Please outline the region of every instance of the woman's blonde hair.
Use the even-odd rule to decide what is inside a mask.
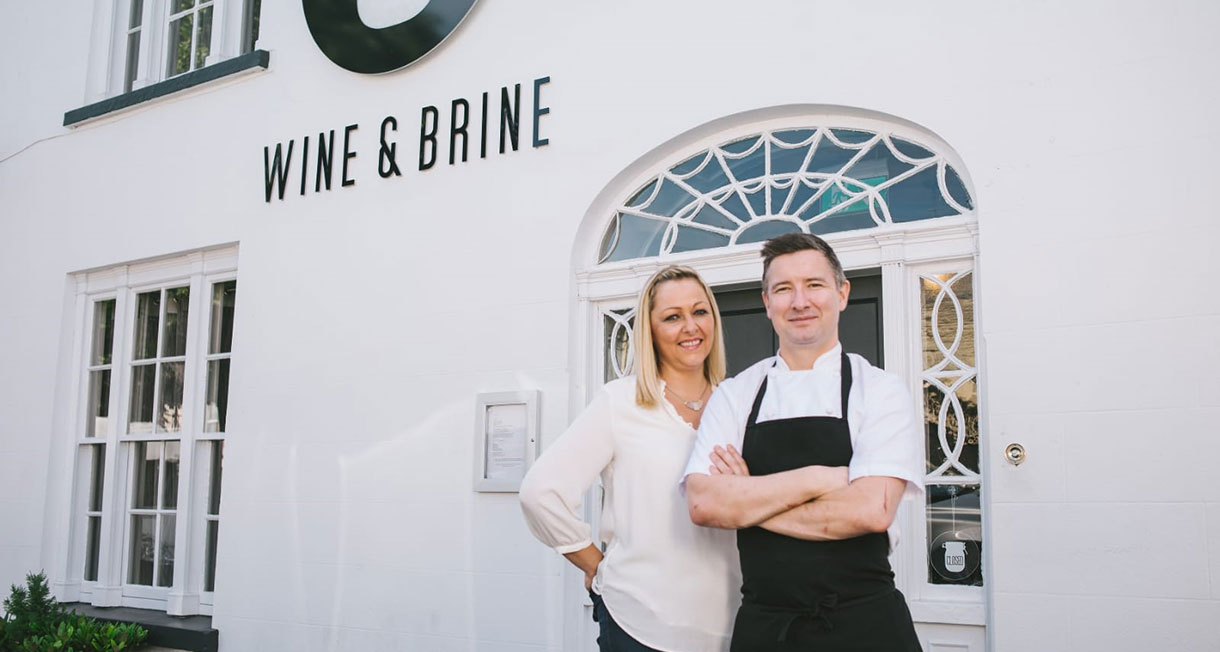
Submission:
[[[705,293],[713,316],[713,341],[710,353],[704,362],[704,377],[714,386],[720,383],[726,375],[726,361],[721,318],[714,294],[694,269],[685,266],[669,265],[659,270],[648,279],[640,293],[635,314],[633,332],[636,384],[636,401],[638,405],[649,407],[657,405],[662,398],[660,368],[651,331],[651,315],[655,301],[656,287],[665,282],[690,279],[698,283]]]

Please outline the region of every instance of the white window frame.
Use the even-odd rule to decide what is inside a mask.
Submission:
[[[569,397],[569,415],[578,415],[605,381],[604,312],[632,306],[640,287],[652,273],[667,263],[696,267],[710,287],[719,288],[757,284],[761,276],[760,242],[597,264],[602,238],[612,214],[622,202],[674,163],[740,135],[791,128],[806,128],[819,125],[887,132],[933,148],[950,162],[968,185],[967,170],[943,141],[922,129],[849,109],[837,110],[832,115],[800,106],[786,106],[743,114],[710,123],[659,147],[615,178],[591,205],[577,235],[572,261],[576,292],[569,366],[573,371]],[[922,362],[919,313],[918,272],[954,272],[970,265],[975,271],[975,328],[978,333],[978,226],[975,210],[960,215],[823,235],[833,246],[846,270],[881,269],[884,311],[883,338],[886,369],[908,380],[913,396],[920,397]],[[994,579],[986,576],[984,587],[934,585],[927,581],[925,505],[905,499],[896,518],[904,539],[892,561],[897,587],[905,593],[915,622],[953,625],[986,626],[986,596]],[[578,615],[570,614],[565,619],[565,649],[584,649],[588,633]],[[990,554],[990,539],[984,539],[984,559]],[[595,520],[594,510],[586,506],[586,517]],[[564,590],[566,596],[574,580],[568,577]],[[980,383],[985,381],[980,350]],[[989,518],[984,506],[984,533]],[[565,604],[578,604],[575,594]]]
[[[975,346],[976,383],[981,387],[982,349],[978,344],[978,267],[976,253],[968,256],[947,257],[905,265],[904,276],[901,280],[905,300],[895,308],[906,311],[904,322],[910,325],[897,335],[905,339],[909,357],[909,364],[904,374],[920,412],[921,436],[925,425],[923,419],[923,327],[921,276],[927,274],[952,274],[970,270],[973,295]],[[904,529],[910,541],[920,544],[906,547],[907,562],[914,573],[909,589],[904,589],[917,604],[912,606],[912,614],[919,621],[919,614],[927,611],[926,605],[938,605],[940,609],[929,612],[943,622],[954,624],[983,624],[984,614],[978,611],[984,603],[987,587],[995,580],[984,574],[984,586],[935,584],[927,580],[927,526],[925,502]],[[985,497],[988,479],[981,474],[970,484],[978,484]],[[984,538],[984,559],[990,551],[990,541]],[[980,466],[983,458],[982,432],[980,432]],[[979,409],[980,418],[984,410],[983,400],[980,392]],[[987,502],[983,499],[983,520],[987,519]],[[926,491],[920,501],[926,501]]]
[[[127,64],[127,37],[133,0],[94,0],[94,14],[85,97],[86,104],[125,93],[125,79]],[[144,0],[137,73],[131,87],[132,91],[166,80],[169,38],[170,0]],[[247,3],[251,0],[203,0],[213,3],[211,43],[204,67],[242,54],[245,47]]]
[[[204,433],[207,361],[218,356],[207,354],[208,330],[211,324],[211,292],[214,285],[237,279],[237,246],[229,245],[136,263],[76,273],[73,359],[74,379],[69,410],[74,416],[70,438],[72,498],[66,546],[60,547],[61,600],[87,602],[97,606],[125,606],[162,610],[172,615],[210,614],[214,594],[203,590],[210,467],[211,458],[195,459],[211,442],[224,440],[228,432]],[[185,285],[190,287],[186,364],[184,376],[182,430],[171,433],[127,434],[127,422],[130,403],[131,355],[136,299],[141,292]],[[127,584],[130,529],[129,516],[131,495],[133,443],[144,441],[180,441],[179,482],[176,513],[174,578],[170,588]],[[94,302],[110,299],[116,300],[109,412],[106,432],[93,437],[84,437],[88,407],[89,375]],[[97,581],[84,581],[90,472],[88,446],[106,444]]]

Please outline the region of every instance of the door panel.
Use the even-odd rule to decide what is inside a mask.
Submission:
[[[724,325],[728,375],[733,376],[761,359],[774,355],[778,347],[778,341],[763,307],[760,285],[749,288],[715,292]],[[851,286],[848,308],[840,316],[840,340],[846,351],[861,355],[879,368],[884,364],[882,333],[881,278],[877,271],[870,269],[867,273],[849,275]]]

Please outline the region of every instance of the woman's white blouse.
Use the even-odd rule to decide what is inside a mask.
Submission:
[[[635,377],[629,377],[609,382],[566,431],[533,465],[521,485],[520,499],[527,524],[537,538],[560,553],[575,552],[591,544],[590,526],[577,515],[582,496],[600,472],[605,490],[600,535],[607,548],[593,585],[616,622],[631,636],[646,646],[669,652],[701,652],[728,650],[731,628],[740,599],[740,575],[734,531],[700,527],[691,523],[684,498],[678,488],[696,433],[664,399],[654,408],[643,408],[635,404]]]

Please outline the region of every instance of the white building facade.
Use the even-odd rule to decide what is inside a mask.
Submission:
[[[1215,249],[1220,233],[1208,189],[1216,173],[1220,9],[1207,2],[1033,3],[623,3],[382,1],[96,0],[87,8],[52,2],[9,7],[3,29],[0,188],[0,476],[0,584],[43,568],[61,601],[211,617],[222,650],[582,651],[596,649],[580,576],[527,534],[512,487],[484,479],[554,442],[600,384],[629,371],[631,305],[645,277],[670,261],[696,266],[732,310],[731,357],[770,346],[732,341],[759,317],[747,299],[758,288],[760,241],[787,230],[820,233],[836,247],[859,292],[845,344],[908,380],[926,420],[927,499],[903,503],[894,567],[926,651],[1220,650],[1220,490],[1206,477],[1220,450],[1220,297]],[[531,397],[519,456],[485,445],[488,396]],[[585,508],[596,522],[597,488]]]

